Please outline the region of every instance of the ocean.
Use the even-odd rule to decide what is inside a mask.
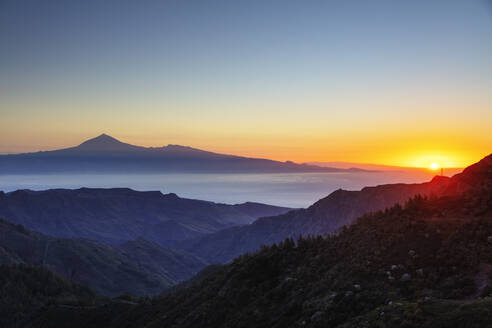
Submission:
[[[0,189],[6,192],[22,189],[42,190],[54,188],[63,188],[98,187],[103,188],[126,187],[141,191],[158,190],[164,193],[176,193],[179,197],[207,200],[216,202],[232,204],[250,201],[297,208],[306,207],[340,188],[348,190],[359,190],[365,186],[373,186],[381,184],[402,182],[407,183],[425,182],[432,178],[432,172],[424,172],[418,173],[401,171],[403,172],[359,172],[325,173],[250,174],[79,174],[40,174],[0,175]]]

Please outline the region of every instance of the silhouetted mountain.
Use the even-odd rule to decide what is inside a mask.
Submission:
[[[179,246],[212,262],[226,262],[241,254],[258,250],[261,245],[268,245],[283,240],[288,237],[293,237],[313,235],[321,235],[333,232],[345,225],[353,223],[356,218],[366,213],[384,209],[398,203],[403,203],[409,198],[415,195],[442,195],[459,191],[461,192],[473,187],[477,182],[491,174],[492,160],[492,154],[452,178],[437,176],[429,182],[418,184],[392,184],[373,187],[366,187],[359,191],[352,191],[338,190],[327,196],[306,209],[294,210],[279,216],[261,218],[249,225],[227,229],[202,237],[178,244]]]
[[[98,153],[96,152],[118,152],[133,151],[137,151],[141,150],[141,147],[136,146],[121,142],[118,140],[106,134],[102,134],[102,135],[86,141],[82,143],[78,146],[73,148],[63,150],[59,150],[58,153],[65,152],[71,152],[75,153],[90,152]]]
[[[91,309],[61,307],[55,304],[47,309],[34,320],[35,325],[46,327],[62,327],[65,322],[74,322],[73,327],[204,327],[274,327],[329,327],[352,328],[366,327],[445,328],[471,327],[475,328],[492,327],[492,170],[492,158],[489,157],[447,181],[440,196],[423,197],[418,195],[407,201],[405,206],[396,205],[390,209],[362,216],[352,225],[341,230],[337,235],[302,238],[296,242],[291,238],[269,247],[264,247],[257,253],[236,258],[231,264],[213,268],[212,272],[190,287],[122,309],[112,304]]]
[[[304,164],[297,164],[289,161],[282,162],[265,159],[253,158],[220,154],[178,145],[170,145],[162,147],[143,147],[127,144],[107,135],[103,134],[95,138],[86,141],[78,146],[59,150],[20,154],[0,155],[0,172],[4,174],[13,173],[22,173],[33,174],[37,173],[84,172],[103,172],[107,173],[136,172],[140,173],[149,172],[254,172],[259,173],[268,172],[272,173],[279,172],[344,172],[348,170]]]
[[[68,278],[88,286],[95,291],[101,294],[113,296],[125,293],[131,293],[135,295],[146,295],[159,294],[173,285],[192,276],[204,267],[207,263],[200,259],[183,251],[178,251],[166,248],[141,238],[134,241],[130,241],[118,246],[112,246],[83,239],[65,239],[49,237],[26,229],[21,225],[16,225],[0,219],[0,264],[21,264],[42,265]]]
[[[204,235],[228,227],[247,224],[262,216],[285,213],[290,209],[255,203],[249,203],[230,205],[181,198],[174,194],[163,194],[157,191],[141,192],[123,188],[111,189],[96,189],[82,188],[77,190],[57,189],[41,191],[20,190],[8,193],[0,192],[0,216],[11,222],[23,225],[27,228],[53,236],[70,238],[79,237],[112,243],[116,243],[143,237],[163,245],[173,241]]]

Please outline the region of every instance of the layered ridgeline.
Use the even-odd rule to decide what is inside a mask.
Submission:
[[[211,233],[228,227],[247,224],[262,216],[276,215],[288,212],[288,208],[279,207],[255,203],[248,203],[229,205],[181,198],[174,194],[163,194],[157,191],[143,192],[120,188],[114,189],[98,189],[82,188],[77,190],[57,189],[41,191],[20,190],[8,193],[0,192],[0,216],[11,222],[22,225],[28,229],[57,237],[72,238],[84,238],[111,243],[117,243],[142,237],[165,246],[172,241],[187,239]]]
[[[343,226],[353,223],[356,218],[366,213],[384,209],[398,203],[403,203],[412,196],[419,195],[431,195],[438,196],[446,193],[471,187],[477,182],[474,177],[478,175],[481,168],[488,167],[492,156],[488,156],[478,163],[467,168],[461,173],[450,178],[441,176],[437,176],[429,182],[418,184],[390,184],[364,188],[359,191],[352,191],[338,190],[327,196],[306,209],[294,210],[282,215],[262,218],[247,226],[227,229],[206,236],[181,243],[177,245],[211,262],[228,262],[238,255],[258,250],[261,245],[269,245],[283,240],[288,237],[293,237],[313,235],[321,235],[334,232]]]
[[[154,295],[160,293],[181,281],[190,278],[205,266],[206,262],[188,253],[167,248],[142,238],[117,245],[109,245],[82,239],[65,239],[51,237],[25,229],[22,225],[16,225],[0,219],[0,264],[10,265],[15,264],[23,264],[43,266],[52,270],[67,278],[89,287],[98,294],[113,296],[128,293],[135,295]]]
[[[355,169],[341,169],[289,162],[282,162],[264,159],[228,155],[215,153],[178,145],[170,145],[162,147],[142,147],[121,142],[110,136],[103,134],[95,138],[88,140],[77,146],[59,150],[20,154],[0,155],[0,170],[3,174],[20,173],[34,174],[41,173],[82,172],[82,173],[93,172],[113,173],[118,172],[136,172],[140,173],[151,172],[250,172],[261,173],[300,172],[329,172],[364,171]]]
[[[67,308],[54,303],[33,319],[33,326],[60,327],[70,321],[72,327],[333,327],[347,328],[364,327],[492,327],[492,189],[492,158],[488,157],[449,181],[441,196],[426,198],[417,195],[403,206],[397,205],[390,209],[362,216],[352,225],[341,230],[337,235],[299,239],[296,244],[291,238],[270,247],[265,247],[255,254],[242,256],[219,268],[189,287],[151,300],[143,300],[138,304],[108,304],[104,306]]]

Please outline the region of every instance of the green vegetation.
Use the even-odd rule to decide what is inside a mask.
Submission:
[[[49,306],[54,304],[68,306],[90,306],[94,304],[95,299],[95,295],[87,288],[66,280],[60,276],[45,268],[27,265],[0,265],[0,327],[12,327],[23,326],[29,323],[30,318],[44,307]]]
[[[97,293],[109,296],[115,296],[125,293],[131,293],[138,296],[159,294],[173,285],[191,276],[205,266],[206,262],[188,253],[167,248],[141,238],[118,245],[108,245],[83,239],[73,239],[55,238],[27,230],[21,225],[15,225],[0,218],[0,263],[7,264],[16,264],[21,263],[44,266],[62,275],[66,278],[88,286]]]
[[[53,306],[45,315],[38,318],[39,323],[51,322],[53,327],[57,327],[56,318],[68,318],[76,316],[78,326],[83,327],[95,322],[101,327],[261,327],[420,327],[492,327],[492,300],[489,295],[492,254],[490,238],[492,234],[492,198],[489,192],[481,195],[470,194],[466,197],[444,197],[432,199],[416,196],[403,207],[398,205],[390,209],[361,217],[355,224],[345,228],[337,235],[301,238],[296,242],[291,238],[269,247],[264,247],[257,253],[238,257],[231,264],[215,268],[211,274],[186,288],[128,307],[122,312],[116,310],[116,305],[89,311],[62,309]]]
[[[214,327],[287,327],[390,328],[394,327],[413,328],[421,327],[432,328],[492,327],[492,155],[450,180],[441,196],[414,196],[403,206],[397,205],[385,210],[362,216],[352,225],[344,227],[336,235],[290,238],[271,246],[264,246],[257,253],[242,255],[227,265],[210,267],[193,280],[161,296],[152,298],[123,295],[119,298],[90,306],[82,305],[68,306],[61,302],[46,302],[43,311],[31,312],[30,327],[66,327],[68,321],[71,327],[157,327]],[[36,287],[28,287],[24,297],[36,304]],[[32,234],[17,226],[11,226],[11,230],[21,235]],[[9,249],[3,247],[3,253],[10,253]],[[79,302],[77,294],[72,304]],[[8,278],[3,286],[10,286]]]

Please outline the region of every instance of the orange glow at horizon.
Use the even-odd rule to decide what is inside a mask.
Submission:
[[[290,160],[298,163],[311,162],[331,162],[339,161],[366,164],[375,164],[408,167],[431,168],[431,163],[439,164],[437,168],[461,168],[471,165],[491,153],[487,140],[480,142],[473,138],[459,138],[460,142],[445,144],[442,139],[433,136],[398,138],[372,136],[372,140],[364,136],[354,134],[347,141],[335,135],[329,137],[307,136],[294,137],[283,134],[275,136],[258,133],[247,136],[230,133],[227,139],[217,135],[213,135],[206,138],[191,133],[186,135],[163,135],[154,131],[149,131],[144,134],[138,131],[130,131],[102,130],[72,134],[62,138],[57,134],[43,138],[24,135],[20,138],[11,138],[16,141],[18,146],[7,152],[14,153],[56,149],[75,146],[104,132],[123,142],[146,147],[158,147],[170,144],[178,144],[218,153],[260,158],[265,158],[282,161]],[[34,140],[50,146],[36,145],[27,146]]]
[[[444,6],[415,1],[373,6],[316,3],[308,6],[298,2],[282,6],[259,6],[244,0],[241,4],[200,6],[184,0],[170,6],[163,1],[137,6],[119,6],[117,10],[105,5],[87,16],[78,6],[67,6],[60,10],[51,10],[51,6],[39,6],[46,17],[18,2],[11,6],[0,6],[6,12],[0,35],[6,40],[16,40],[15,47],[2,54],[0,81],[0,154],[33,152],[73,147],[104,132],[125,143],[148,147],[161,147],[169,144],[182,145],[217,153],[300,163],[313,162],[344,162],[421,168],[425,170],[434,162],[442,169],[467,167],[492,153],[492,47],[490,6],[474,1],[463,1]],[[135,20],[135,26],[127,33],[129,16]],[[407,27],[418,18],[419,24]],[[225,9],[218,17],[217,8]]]

